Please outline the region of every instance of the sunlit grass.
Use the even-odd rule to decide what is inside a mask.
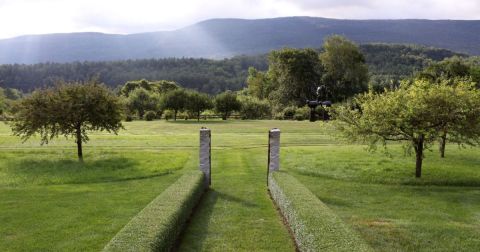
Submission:
[[[213,165],[212,189],[205,196],[186,231],[181,248],[185,250],[293,250],[291,240],[266,192],[267,131],[275,126],[282,130],[281,168],[296,177],[338,214],[348,225],[352,226],[378,251],[440,250],[471,251],[480,246],[480,148],[459,149],[453,145],[448,146],[446,159],[441,159],[436,151],[426,152],[422,179],[414,179],[414,158],[404,155],[400,145],[390,147],[391,158],[381,153],[368,153],[362,145],[347,145],[334,139],[330,124],[289,121],[231,121],[128,122],[118,136],[104,133],[91,134],[91,140],[85,146],[85,165],[77,162],[75,145],[72,140],[60,138],[45,146],[40,146],[37,137],[22,143],[18,137],[12,136],[8,126],[0,123],[0,224],[0,250],[99,250],[140,210],[182,174],[185,169],[198,169],[198,131],[203,125],[212,129]]]

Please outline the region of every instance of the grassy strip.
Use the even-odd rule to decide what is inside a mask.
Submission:
[[[323,250],[330,251],[372,251],[372,249],[330,209],[296,179],[286,173],[280,172],[275,172],[269,176],[269,190],[273,198],[289,225],[294,235],[298,248],[302,251],[319,251]]]
[[[185,174],[150,203],[121,230],[116,235],[106,246],[103,251],[167,251],[172,248],[187,220],[190,215],[192,210],[199,200],[204,191],[204,175],[199,171],[192,171]]]

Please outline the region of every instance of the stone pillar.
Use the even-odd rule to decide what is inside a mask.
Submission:
[[[211,130],[207,128],[202,127],[200,130],[200,140],[199,161],[200,161],[199,168],[205,175],[205,183],[207,187],[212,184],[211,183]]]
[[[280,167],[279,161],[280,143],[280,129],[274,128],[269,131],[269,143],[268,164],[268,171],[270,172],[274,171],[278,171]]]

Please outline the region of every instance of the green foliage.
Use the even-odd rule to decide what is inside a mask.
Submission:
[[[280,50],[271,52],[269,56],[269,67],[268,74],[272,87],[272,93],[268,94],[270,99],[276,103],[284,105],[295,104],[298,106],[303,106],[308,98],[311,100],[315,98],[315,92],[317,87],[319,86],[322,74],[322,67],[318,59],[318,53],[312,49],[294,49],[287,48]]]
[[[2,88],[0,88],[0,119],[2,119],[5,112],[6,106],[6,98],[4,94],[4,92]]]
[[[110,87],[117,87],[133,80],[168,80],[173,81],[185,88],[195,89],[201,92],[212,94],[220,93],[225,90],[238,90],[242,88],[248,75],[248,67],[254,67],[260,70],[267,70],[267,64],[266,55],[238,56],[221,60],[217,60],[193,58],[171,58],[92,62],[56,63],[42,63],[31,65],[0,65],[0,80],[4,81],[3,85],[9,87],[20,89],[26,91],[41,87],[54,85],[56,79],[62,79],[68,81],[85,81],[98,74],[99,80]]]
[[[161,99],[160,95],[149,91],[143,88],[137,88],[132,90],[127,98],[126,103],[127,108],[130,112],[135,113],[142,119],[143,119],[146,110],[159,111],[160,109],[160,103]]]
[[[127,97],[129,96],[131,92],[139,88],[141,88],[154,93],[163,94],[168,92],[179,88],[180,86],[176,82],[163,80],[150,82],[144,79],[137,81],[129,81],[125,83],[122,87],[120,91],[120,94]]]
[[[205,190],[203,173],[199,171],[190,171],[181,177],[163,192],[148,205],[123,228],[106,246],[103,251],[171,251],[193,209],[201,197]]]
[[[261,100],[255,97],[249,96],[239,96],[239,100],[241,104],[240,113],[242,119],[263,119],[270,118],[271,112],[271,108],[269,102],[266,100]]]
[[[300,251],[373,251],[360,236],[347,225],[326,205],[322,202],[302,184],[292,176],[282,172],[274,172],[268,176],[268,186],[272,197],[288,224],[293,233],[297,245]]]
[[[348,139],[365,141],[372,149],[379,143],[386,145],[387,141],[404,141],[408,150],[414,149],[416,154],[416,176],[421,177],[422,160],[424,156],[423,152],[440,136],[442,127],[449,125],[459,139],[479,139],[478,98],[478,92],[471,83],[461,82],[451,86],[449,82],[443,82],[437,85],[433,85],[427,81],[415,80],[412,84],[404,83],[400,89],[379,94],[371,92],[358,96],[355,100],[354,109],[346,106],[340,106],[334,112],[334,116],[338,121],[337,126]]]
[[[25,140],[36,134],[40,134],[42,144],[47,143],[52,139],[61,135],[68,137],[74,137],[76,141],[78,149],[78,157],[82,161],[82,143],[88,141],[88,131],[104,131],[116,133],[121,129],[122,109],[119,99],[109,90],[103,85],[93,80],[86,83],[60,83],[55,87],[42,90],[37,90],[27,97],[21,100],[15,109],[14,121],[11,126],[15,135],[20,136]]]
[[[145,120],[148,121],[153,121],[156,117],[157,116],[155,111],[152,111],[150,110],[146,112],[145,115]]]
[[[323,47],[323,51],[320,55],[321,63],[324,69],[325,73],[322,77],[322,81],[328,88],[329,93],[333,101],[341,101],[356,94],[367,90],[368,76],[368,68],[365,62],[365,58],[358,46],[344,37],[336,35],[326,38]]]
[[[187,91],[183,89],[176,89],[169,92],[168,92],[163,96],[161,108],[164,109],[173,110],[173,115],[174,119],[176,121],[178,112],[181,111],[185,110],[187,107],[189,95]]]
[[[269,94],[273,91],[273,87],[270,81],[269,81],[267,73],[259,71],[256,69],[252,67],[251,66],[248,70],[247,84],[249,93],[253,96],[259,99],[263,99],[268,98]]]
[[[223,120],[227,120],[227,119],[233,111],[239,111],[241,108],[241,104],[239,100],[238,101],[237,96],[234,92],[230,91],[226,91],[216,96],[214,102],[215,111],[219,113],[221,113],[222,117]]]
[[[301,107],[297,108],[296,107],[295,113],[292,118],[298,121],[302,121],[308,119],[310,115],[310,108],[306,106]]]
[[[213,107],[213,103],[211,98],[206,94],[200,93],[196,91],[189,91],[187,95],[188,100],[187,101],[186,108],[194,114],[197,118],[197,120],[200,120],[200,116],[203,111],[214,108]]]
[[[282,112],[284,120],[285,119],[293,119],[295,114],[296,114],[297,107],[295,106],[288,106],[284,108]]]

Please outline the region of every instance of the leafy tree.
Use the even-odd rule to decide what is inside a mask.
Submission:
[[[55,87],[42,90],[36,90],[29,96],[21,100],[17,106],[12,125],[12,129],[15,135],[20,136],[25,140],[36,134],[40,134],[42,144],[48,143],[52,139],[61,135],[74,138],[77,145],[78,159],[83,162],[82,143],[86,143],[89,139],[87,133],[90,131],[104,131],[116,133],[122,128],[121,120],[122,116],[121,112],[122,108],[118,98],[102,84],[93,80],[85,83],[70,83],[72,84],[60,83]]]
[[[480,91],[476,87],[475,82],[458,79],[453,80],[444,80],[435,86],[436,95],[443,97],[431,101],[433,106],[442,107],[441,114],[437,115],[440,124],[438,128],[440,141],[439,148],[441,157],[445,158],[445,152],[447,139],[452,142],[459,144],[475,145],[480,139]]]
[[[141,119],[143,119],[145,112],[149,110],[158,111],[160,104],[160,96],[146,90],[142,88],[137,88],[132,91],[128,97],[126,101],[128,109],[132,112],[136,112]]]
[[[448,121],[453,123],[455,134],[466,139],[474,138],[478,139],[480,135],[479,126],[478,102],[474,99],[478,96],[478,91],[472,91],[472,86],[467,84],[460,84],[456,87],[447,84],[433,85],[426,81],[417,80],[410,85],[403,84],[398,90],[387,90],[383,93],[378,94],[371,92],[355,97],[356,109],[345,106],[335,109],[334,116],[337,120],[337,126],[349,139],[366,141],[372,149],[379,143],[385,144],[389,141],[405,141],[408,150],[414,149],[416,156],[416,177],[421,177],[424,150],[429,148],[434,141],[438,138],[440,133],[439,129]],[[464,102],[451,102],[451,96],[469,98]]]
[[[230,91],[226,91],[216,96],[214,101],[214,105],[215,109],[217,112],[222,114],[222,119],[225,120],[228,118],[233,111],[239,111],[241,107],[241,104],[237,98],[237,96],[234,92]]]
[[[174,112],[174,119],[176,122],[178,112],[183,110],[186,109],[188,101],[188,96],[189,96],[187,91],[183,89],[176,89],[166,93],[163,97],[162,102],[162,108],[165,109],[173,110]]]
[[[200,114],[204,111],[208,109],[212,109],[213,107],[213,103],[209,96],[207,94],[201,93],[195,91],[192,91],[188,92],[188,98],[186,106],[188,110],[194,113],[197,118],[197,122],[198,121],[200,120]]]
[[[276,103],[287,105],[293,103],[299,106],[303,106],[307,99],[311,99],[315,98],[315,94],[316,88],[320,85],[320,81],[322,73],[322,68],[318,58],[318,53],[312,49],[294,49],[287,48],[277,51],[272,51],[269,56],[269,66],[268,75],[272,83],[274,90],[270,96]]]
[[[422,71],[417,74],[418,78],[426,80],[433,82],[441,82],[444,80],[453,80],[460,77],[463,78],[467,77],[471,77],[470,75],[471,71],[471,67],[465,60],[461,58],[456,56],[456,57],[449,58],[439,62],[435,62],[431,64],[426,68]]]
[[[480,69],[474,62],[470,62],[460,57],[456,56],[454,57],[445,59],[439,62],[434,62],[425,69],[417,74],[416,78],[428,81],[434,85],[450,85],[457,89],[465,88],[465,80],[472,80],[479,88],[480,80],[480,75],[476,75],[477,68]],[[440,130],[441,133],[439,139],[439,149],[441,157],[445,157],[445,149],[447,140],[447,136],[450,132],[452,142],[465,142],[465,140],[457,134],[453,133],[451,129],[456,128],[461,120],[457,118],[458,113],[451,111],[449,118],[446,118]],[[464,104],[468,97],[459,97],[456,92],[450,98],[450,105],[445,106],[447,110],[460,109],[466,109],[464,108],[458,108],[458,106]],[[470,92],[463,92],[467,96]],[[459,82],[461,85],[457,86]]]
[[[325,70],[322,81],[328,87],[332,100],[336,101],[340,101],[359,93],[366,91],[368,87],[368,68],[365,62],[365,58],[357,45],[341,36],[335,35],[326,39],[323,46],[324,51],[320,55],[321,63]]]
[[[257,119],[270,118],[271,114],[271,110],[270,105],[267,100],[261,100],[256,97],[248,96],[240,96],[239,101],[240,99],[241,105],[240,114],[242,119]]]
[[[150,82],[144,79],[137,81],[130,81],[125,83],[122,87],[120,91],[121,95],[128,97],[131,92],[139,88],[144,89],[150,92],[156,92],[154,93],[164,94],[172,90],[177,89],[180,87],[179,86],[176,82],[172,81],[161,80],[159,81]]]
[[[252,67],[251,66],[248,70],[247,84],[248,88],[248,92],[253,96],[259,99],[263,99],[267,98],[269,94],[270,94],[272,90],[273,92],[271,82],[269,81],[268,76],[265,72],[259,71],[256,69]]]

